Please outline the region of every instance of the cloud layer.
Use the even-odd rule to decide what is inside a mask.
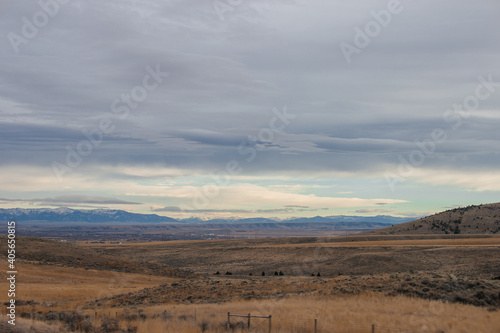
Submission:
[[[51,205],[114,205],[144,212],[151,208],[168,214],[183,206],[184,212],[206,214],[222,212],[245,215],[314,214],[326,207],[325,214],[348,213],[357,209],[369,213],[375,203],[384,203],[397,212],[432,211],[451,205],[496,200],[500,138],[500,42],[499,2],[495,1],[400,1],[394,9],[389,1],[248,1],[222,8],[209,1],[72,1],[64,5],[54,0],[51,8],[23,0],[2,4],[0,67],[0,168],[2,172],[3,207],[23,204]],[[192,207],[198,195],[214,182],[220,189],[205,207]],[[357,50],[346,58],[341,45],[348,44]],[[230,180],[220,186],[213,175]],[[433,135],[437,129],[443,135],[436,141]]]

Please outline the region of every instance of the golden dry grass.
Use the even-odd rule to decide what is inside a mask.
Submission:
[[[149,318],[142,320],[124,320],[119,312],[118,317],[122,328],[133,326],[137,327],[139,333],[163,332],[182,333],[201,333],[201,324],[205,323],[208,332],[232,332],[223,326],[227,321],[227,313],[272,316],[272,333],[297,333],[314,332],[314,318],[318,321],[318,332],[370,332],[374,323],[377,332],[440,332],[455,333],[480,332],[488,333],[499,332],[500,324],[500,316],[495,312],[490,312],[483,308],[457,304],[449,304],[436,301],[428,301],[403,297],[385,297],[374,293],[339,297],[294,297],[277,300],[262,300],[240,301],[218,304],[186,305],[169,305],[141,308],[141,312]],[[267,319],[251,318],[252,332],[268,332]],[[117,309],[104,309],[99,313],[105,316],[94,320],[98,326],[110,312],[112,318]],[[247,323],[247,318],[232,318],[230,319],[233,324],[238,322]],[[162,314],[165,310],[169,317],[162,316],[152,319],[153,314]],[[234,332],[247,332],[246,328]]]
[[[479,262],[489,270],[497,263],[500,238],[482,238],[478,239],[462,239],[386,240],[367,242],[304,242],[290,239],[275,245],[272,240],[242,242],[236,241],[168,242],[94,246],[99,248],[116,249],[119,257],[145,262],[149,260],[168,260],[181,266],[206,265],[210,277],[191,277],[183,280],[151,275],[108,271],[18,262],[17,300],[33,300],[41,304],[34,306],[18,306],[17,311],[64,311],[76,309],[90,315],[96,328],[110,318],[118,318],[122,328],[137,327],[139,332],[163,332],[188,333],[201,332],[201,323],[206,323],[208,332],[229,332],[222,326],[227,319],[227,312],[243,314],[272,315],[272,332],[302,333],[313,332],[314,319],[318,319],[318,332],[331,332],[335,329],[344,332],[370,332],[372,323],[376,325],[376,332],[500,332],[500,315],[483,308],[456,303],[452,304],[398,296],[394,297],[384,296],[380,293],[369,293],[363,288],[379,284],[383,287],[392,283],[397,286],[405,278],[416,284],[415,290],[422,290],[418,274],[389,274],[386,267],[381,267],[385,275],[371,275],[377,263],[386,263],[404,271],[403,263],[418,255],[419,263],[428,268],[434,262],[422,260],[441,259],[435,264],[444,275],[443,264],[459,255],[471,259],[463,262],[463,269],[475,272],[474,262]],[[345,260],[344,267],[364,267],[362,276],[337,275],[329,278],[259,276],[263,269],[281,270],[277,263],[286,266],[299,263],[302,270],[305,259],[310,260],[305,267],[305,272],[324,270],[333,262],[335,270]],[[149,291],[134,293],[136,302],[124,307],[110,307],[119,304],[120,297],[133,299],[126,295],[92,304],[87,302],[120,294],[138,291],[150,287]],[[255,274],[250,278],[247,273],[232,277],[212,276],[214,271],[248,266]],[[267,332],[267,321],[252,318],[253,332]],[[340,296],[333,291],[339,286],[354,294]],[[126,319],[126,315],[142,314],[147,319]],[[251,300],[241,300],[254,289],[257,295]],[[334,251],[316,252],[327,247],[340,247]],[[6,271],[0,271],[0,281],[6,281]],[[440,283],[448,283],[449,277],[438,277]],[[0,302],[6,302],[6,293],[1,293]],[[406,253],[408,244],[416,250]],[[6,260],[0,261],[0,266],[7,267]],[[447,266],[455,267],[457,263],[450,261]],[[7,284],[2,282],[0,288],[4,291]],[[491,258],[479,256],[488,252]],[[465,284],[465,280],[459,280],[456,285]],[[299,289],[307,295],[296,295]],[[408,267],[415,268],[414,262],[410,262]],[[247,320],[232,318],[234,322]],[[245,328],[233,332],[247,332]],[[447,251],[453,251],[447,256],[442,255]],[[201,304],[206,301],[221,303]],[[269,263],[270,254],[275,262]],[[199,304],[190,304],[198,299]]]
[[[335,276],[339,274],[375,274],[417,271],[428,271],[461,276],[490,278],[500,274],[496,268],[500,250],[500,237],[443,239],[422,239],[396,240],[389,236],[374,236],[377,238],[370,241],[361,240],[345,242],[344,239],[308,238],[268,239],[158,242],[146,243],[128,243],[112,245],[94,244],[88,246],[107,254],[122,257],[131,257],[143,262],[154,262],[204,275],[212,275],[218,271],[223,274],[227,271],[239,276],[260,275],[264,270],[268,275],[281,270],[287,275],[308,275],[319,272],[324,276]]]
[[[435,239],[416,239],[394,240],[379,240],[322,242],[322,238],[318,238],[318,242],[296,243],[297,242],[272,244],[273,239],[265,239],[257,240],[257,244],[244,243],[244,247],[251,248],[274,247],[373,247],[400,246],[421,246],[425,247],[430,246],[500,246],[500,237],[491,237],[487,238],[471,238],[443,239],[439,238]],[[180,240],[176,241],[144,242],[136,242],[117,244],[95,244],[82,242],[77,244],[87,247],[103,249],[146,248],[156,249],[166,245],[169,247],[182,247],[186,246],[199,247],[201,244],[204,247],[211,247],[211,245],[229,244],[236,241],[232,240],[205,240],[201,241],[197,240]],[[241,243],[245,241],[237,240]]]
[[[0,332],[5,333],[11,333],[9,332],[18,333],[63,333],[67,331],[61,323],[57,322],[46,323],[38,321],[34,321],[27,319],[17,318],[15,327],[11,325],[4,321],[0,321]]]
[[[432,246],[447,247],[470,246],[500,246],[500,237],[495,238],[479,238],[457,239],[421,239],[399,240],[362,241],[344,242],[322,242],[314,243],[292,244],[262,245],[255,245],[255,247],[385,247],[389,246],[394,247],[394,246],[401,247],[399,246],[425,247]]]
[[[17,263],[16,299],[25,301],[32,300],[39,303],[52,304],[61,304],[65,303],[64,308],[75,308],[83,302],[90,300],[138,290],[160,284],[173,281],[176,279],[132,273],[126,273],[85,269],[21,263]],[[0,275],[0,290],[7,290],[6,274],[4,270]],[[1,303],[6,301],[7,293],[1,293],[0,298]],[[6,261],[0,261],[1,267],[7,267]]]

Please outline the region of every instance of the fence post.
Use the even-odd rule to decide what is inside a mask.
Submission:
[[[248,329],[250,329],[250,321],[251,315],[249,312],[248,317]]]
[[[230,312],[229,311],[227,315],[228,315],[227,325],[227,328],[231,327],[230,326]]]
[[[271,315],[269,315],[269,333],[271,333]]]
[[[314,319],[314,333],[317,333],[317,319]]]
[[[375,333],[375,324],[372,324],[372,333]]]

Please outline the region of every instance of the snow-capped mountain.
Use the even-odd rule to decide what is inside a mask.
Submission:
[[[79,210],[62,207],[64,208],[49,209],[45,208],[29,209],[18,208],[8,209],[0,209],[0,220],[35,221],[64,222],[149,222],[153,223],[162,222],[178,222],[171,218],[154,214],[139,214],[131,213],[121,210],[108,210],[104,209],[86,210]]]

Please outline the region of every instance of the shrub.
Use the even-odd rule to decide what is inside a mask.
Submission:
[[[207,321],[204,321],[200,323],[200,327],[202,332],[206,332],[209,326],[209,325]]]
[[[122,331],[119,326],[118,321],[119,320],[113,319],[110,319],[103,321],[100,328],[103,333],[109,333],[118,332],[122,332]]]

